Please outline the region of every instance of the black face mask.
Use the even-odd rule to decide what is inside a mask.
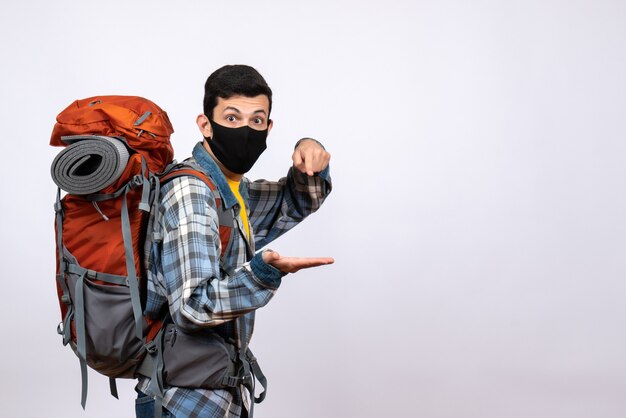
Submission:
[[[247,126],[236,128],[230,128],[222,126],[209,119],[213,132],[212,138],[207,140],[210,148],[217,159],[230,171],[237,174],[243,174],[249,171],[262,153],[266,148],[266,141],[268,129],[261,131],[255,130]]]

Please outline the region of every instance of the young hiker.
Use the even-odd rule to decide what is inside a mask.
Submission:
[[[196,380],[209,373],[211,360],[201,358],[207,350],[185,350],[186,343],[200,347],[209,346],[218,339],[231,344],[240,357],[245,354],[254,326],[255,311],[269,302],[279,287],[283,276],[301,269],[333,263],[333,258],[311,258],[285,257],[269,249],[255,252],[292,228],[319,208],[331,190],[329,171],[330,155],[317,140],[306,138],[297,141],[292,158],[293,163],[285,177],[276,182],[262,180],[252,181],[244,177],[266,147],[266,138],[273,125],[270,115],[272,104],[272,91],[264,79],[254,68],[243,65],[227,65],[212,73],[206,81],[203,112],[196,121],[204,140],[196,145],[187,164],[206,175],[215,186],[215,191],[195,176],[181,176],[166,183],[160,190],[158,209],[152,211],[150,219],[153,235],[146,238],[145,261],[148,279],[145,315],[161,318],[167,313],[166,339],[164,343],[164,382],[153,382],[149,377],[140,377],[137,387],[136,417],[153,417],[155,408],[163,408],[163,416],[190,417],[246,417],[254,401],[249,379],[224,388],[197,388]],[[249,369],[260,377],[254,360],[237,366]]]

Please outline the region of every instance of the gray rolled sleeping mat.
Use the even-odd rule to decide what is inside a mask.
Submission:
[[[129,156],[129,151],[122,140],[110,137],[89,135],[85,136],[65,136],[63,140],[71,144],[60,152],[53,161],[51,168],[51,173],[54,183],[63,190],[76,195],[83,195],[95,193],[114,183],[122,174],[128,162]]]

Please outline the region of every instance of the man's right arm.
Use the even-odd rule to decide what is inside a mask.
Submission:
[[[244,264],[229,277],[222,277],[220,270],[220,257],[221,249],[215,199],[209,188],[200,180],[190,177],[182,177],[173,180],[163,187],[163,197],[161,206],[163,227],[163,237],[161,255],[163,277],[159,287],[165,292],[168,300],[170,312],[175,323],[182,328],[191,330],[209,326],[215,326],[259,308],[268,303],[280,285],[283,273],[265,262],[262,253],[257,254],[252,261]]]

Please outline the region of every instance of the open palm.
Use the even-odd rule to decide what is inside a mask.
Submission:
[[[266,250],[263,254],[263,258],[266,263],[271,265],[284,273],[294,273],[302,269],[315,267],[334,263],[334,259],[330,257],[284,257],[272,250]]]

